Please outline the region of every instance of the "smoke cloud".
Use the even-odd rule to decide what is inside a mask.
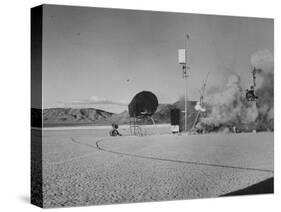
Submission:
[[[272,54],[269,50],[265,49],[267,50],[261,50],[256,52],[251,55],[251,65],[256,68],[260,70],[262,70],[263,73],[266,73],[273,72],[274,60],[274,58]]]
[[[237,74],[232,74],[228,79],[225,85],[207,98],[206,101],[207,113],[200,118],[196,127],[204,130],[208,132],[214,131],[227,132],[234,127],[238,128],[242,131],[256,130],[258,131],[273,130],[274,109],[273,105],[273,62],[274,64],[273,56],[269,50],[263,50],[254,53],[251,57],[251,65],[259,70],[256,73],[258,78],[256,94],[258,98],[256,102],[248,102],[245,96],[245,89],[243,89],[240,83],[240,76]],[[251,77],[250,73],[248,77]]]

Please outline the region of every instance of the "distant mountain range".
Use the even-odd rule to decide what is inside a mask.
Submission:
[[[32,108],[31,114],[32,114],[31,122],[32,126],[41,127],[41,116],[42,118],[44,127],[69,126],[74,126],[107,125],[111,125],[112,123],[116,123],[120,125],[125,124],[129,124],[129,115],[127,111],[117,114],[98,109],[92,108],[52,108],[44,109],[42,114],[41,109],[36,109]],[[153,116],[154,121],[159,124],[164,123],[170,123],[170,110],[173,108],[177,108],[183,111],[184,109],[184,101],[178,101],[173,104],[160,104],[157,109]],[[188,128],[191,127],[196,116],[196,112],[194,108],[196,101],[188,101],[187,109],[188,117]],[[151,120],[142,120],[142,124],[152,124]]]

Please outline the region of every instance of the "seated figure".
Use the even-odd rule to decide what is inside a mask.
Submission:
[[[118,129],[119,125],[118,127],[118,124],[113,123],[112,126],[112,128],[109,133],[111,137],[112,136],[122,136],[117,129]]]

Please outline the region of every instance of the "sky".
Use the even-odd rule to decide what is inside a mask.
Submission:
[[[178,49],[187,48],[187,56],[190,69],[187,81],[188,99],[193,100],[199,100],[199,91],[206,76],[210,72],[207,84],[207,89],[211,89],[221,85],[226,81],[228,76],[234,73],[240,76],[243,87],[248,88],[251,81],[250,66],[251,55],[259,51],[265,51],[274,52],[273,35],[274,24],[272,19],[219,16],[181,13],[175,13],[129,10],[122,10],[98,8],[45,5],[43,14],[43,108],[60,107],[92,107],[118,113],[124,111],[131,100],[139,91],[148,90],[155,93],[160,103],[173,103],[184,95],[184,81],[182,77],[182,69],[178,62]],[[186,37],[188,33],[190,38],[187,43]]]

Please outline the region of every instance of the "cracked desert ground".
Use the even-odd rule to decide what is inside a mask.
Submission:
[[[202,135],[186,135],[178,136],[161,134],[137,137],[138,136],[127,136],[124,130],[119,130],[125,135],[120,137],[108,137],[108,129],[85,129],[59,130],[43,130],[43,201],[44,207],[56,207],[135,202],[171,200],[216,197],[244,188],[274,176],[274,171],[274,150],[273,133],[214,134]]]

